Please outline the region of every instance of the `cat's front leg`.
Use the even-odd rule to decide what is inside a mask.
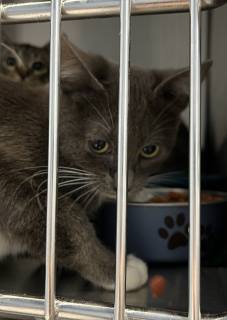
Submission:
[[[81,276],[97,286],[101,287],[105,289],[113,290],[115,286],[115,255],[100,242],[96,235],[93,224],[89,220],[87,216],[79,206],[75,205],[68,210],[68,204],[62,202],[59,206],[57,240],[57,253],[59,262],[64,266],[79,272]],[[127,291],[137,289],[146,283],[148,277],[147,266],[143,261],[131,255],[127,257],[126,282],[126,287]]]
[[[115,271],[115,255],[103,245],[97,237],[93,225],[89,220],[83,209],[71,199],[59,199],[56,223],[56,251],[57,263],[65,267],[75,271],[95,285],[107,289],[114,289]],[[26,250],[31,255],[45,262],[46,224],[46,197],[41,195],[39,203],[34,196],[31,189],[24,187],[14,200],[12,206],[8,206],[8,201],[2,198],[0,203],[5,204],[4,214],[5,212],[4,224],[6,233],[10,235],[12,243],[20,243]],[[127,265],[127,290],[133,290],[142,286],[147,281],[147,269],[145,264],[140,260],[134,257],[129,257]]]

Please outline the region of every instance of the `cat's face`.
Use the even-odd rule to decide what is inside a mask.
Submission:
[[[11,43],[7,44],[3,42],[1,49],[1,73],[11,80],[21,82],[25,82],[30,85],[41,85],[46,84],[49,80],[49,45],[42,47],[37,47],[26,44],[17,44]]]
[[[68,161],[68,165],[86,170],[88,174],[88,182],[93,180],[93,190],[103,197],[112,197],[116,195],[118,116],[118,78],[119,74],[117,66],[98,56],[89,55],[69,45],[66,39],[63,39],[62,94],[62,114],[60,118],[61,126],[61,151]],[[188,105],[189,85],[189,73],[187,69],[179,71],[154,71],[131,68],[130,75],[130,95],[128,141],[128,189],[131,196],[140,190],[147,182],[149,177],[160,172],[162,166],[168,158],[174,146],[180,119],[180,113]],[[204,67],[204,72],[210,67],[207,63]]]

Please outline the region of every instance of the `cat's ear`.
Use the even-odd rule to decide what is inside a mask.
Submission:
[[[62,62],[61,67],[61,86],[63,91],[70,92],[84,90],[104,90],[103,84],[108,76],[109,63],[102,57],[97,55],[89,54],[81,50],[75,46],[69,41],[65,35],[62,35],[61,40],[61,58]]]
[[[156,86],[153,91],[156,96],[160,96],[169,101],[173,100],[177,102],[176,105],[176,111],[182,111],[186,107],[189,100],[190,90],[190,69],[186,67],[186,69],[170,71],[163,71],[155,72],[156,82]],[[205,79],[212,64],[212,61],[209,60],[202,64],[201,69],[201,78],[202,82]]]

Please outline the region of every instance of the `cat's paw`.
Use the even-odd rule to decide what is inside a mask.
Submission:
[[[126,278],[126,291],[132,291],[137,289],[141,287],[147,282],[148,278],[148,269],[146,264],[142,260],[138,258],[133,255],[128,255],[127,257]],[[107,283],[102,283],[101,287],[107,290],[111,290],[111,291],[115,289],[115,285],[114,283],[110,283],[106,284]]]
[[[126,279],[126,291],[131,291],[139,288],[145,284],[147,282],[148,278],[148,269],[146,263],[141,260],[133,255],[128,255],[127,260]]]

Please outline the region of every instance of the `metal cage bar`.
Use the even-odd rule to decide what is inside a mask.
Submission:
[[[55,311],[55,248],[56,226],[57,196],[58,162],[58,138],[59,106],[59,102],[60,56],[60,34],[61,12],[61,0],[53,0],[51,4],[51,25],[50,48],[50,74],[49,97],[49,129],[48,152],[48,177],[47,200],[47,217],[46,240],[46,268],[45,291],[45,320],[54,320],[56,312]]]
[[[85,304],[68,302],[56,300],[56,309],[59,320],[92,320],[99,320],[108,320],[113,319],[114,309],[110,307],[103,306],[92,304]],[[0,304],[0,314],[4,316],[5,315],[9,315],[18,319],[18,316],[28,316],[33,317],[37,319],[44,318],[44,299],[39,299],[23,297],[7,295],[1,295]],[[187,320],[188,317],[170,313],[154,311],[146,311],[132,310],[126,308],[125,313],[128,320]],[[223,315],[218,317],[204,317],[203,320],[226,320],[226,316]]]
[[[201,159],[201,143],[200,139],[201,129],[201,112],[200,67],[201,63],[200,42],[200,0],[191,0],[190,13],[190,68],[191,66],[190,73],[190,191],[190,237],[189,286],[189,320],[200,320],[201,316],[200,313],[200,192],[201,170],[200,165]]]
[[[47,21],[50,19],[50,11],[51,1],[39,1],[33,2],[30,0],[17,0],[17,2],[11,0],[11,2],[3,0],[2,12],[2,16],[1,20],[3,24],[14,23],[19,23]],[[119,15],[120,11],[120,0],[87,0],[83,1],[73,0],[64,0],[62,3],[62,19],[75,19],[101,17],[107,17]],[[189,10],[190,0],[132,0],[131,14],[148,14],[172,12],[180,12]],[[201,5],[202,9],[211,9],[222,5],[227,2],[227,0],[201,0]]]
[[[190,292],[189,317],[169,313],[150,311],[149,312],[125,309],[125,231],[127,179],[127,123],[128,101],[128,78],[129,40],[130,0],[121,0],[121,27],[121,64],[120,93],[119,158],[120,162],[118,176],[118,238],[116,280],[116,300],[115,309],[97,305],[62,302],[55,299],[54,263],[55,241],[55,225],[57,185],[57,160],[58,138],[58,100],[60,51],[60,31],[61,9],[63,19],[73,19],[93,17],[105,17],[118,15],[120,10],[120,0],[87,0],[83,1],[73,0],[62,1],[62,8],[60,8],[61,0],[52,0],[52,13],[56,12],[51,17],[51,1],[19,1],[15,3],[3,2],[1,8],[1,18],[3,23],[46,21],[52,17],[51,49],[50,106],[49,151],[48,184],[48,209],[47,232],[47,253],[46,294],[45,299],[38,299],[8,295],[0,295],[0,313],[5,315],[24,316],[30,316],[38,318],[54,319],[55,315],[60,319],[90,320],[99,319],[110,319],[123,320],[125,316],[130,320],[136,319],[155,320],[200,320],[200,249],[198,245],[200,240],[200,10],[221,5],[227,1],[225,0],[132,0],[131,14],[174,12],[188,10],[190,2],[191,22],[191,63],[190,140],[190,220],[191,224],[190,231]],[[212,319],[225,320],[226,316]]]
[[[120,31],[120,64],[119,87],[119,113],[118,124],[119,122],[118,131],[118,175],[117,198],[117,232],[116,255],[116,276],[115,299],[115,313],[114,320],[124,320],[125,316],[125,293],[126,271],[125,269],[126,265],[126,226],[127,204],[127,178],[128,174],[127,170],[128,138],[128,115],[129,93],[129,79],[130,31],[130,20],[131,0],[122,0],[121,5],[120,22],[121,26]]]

